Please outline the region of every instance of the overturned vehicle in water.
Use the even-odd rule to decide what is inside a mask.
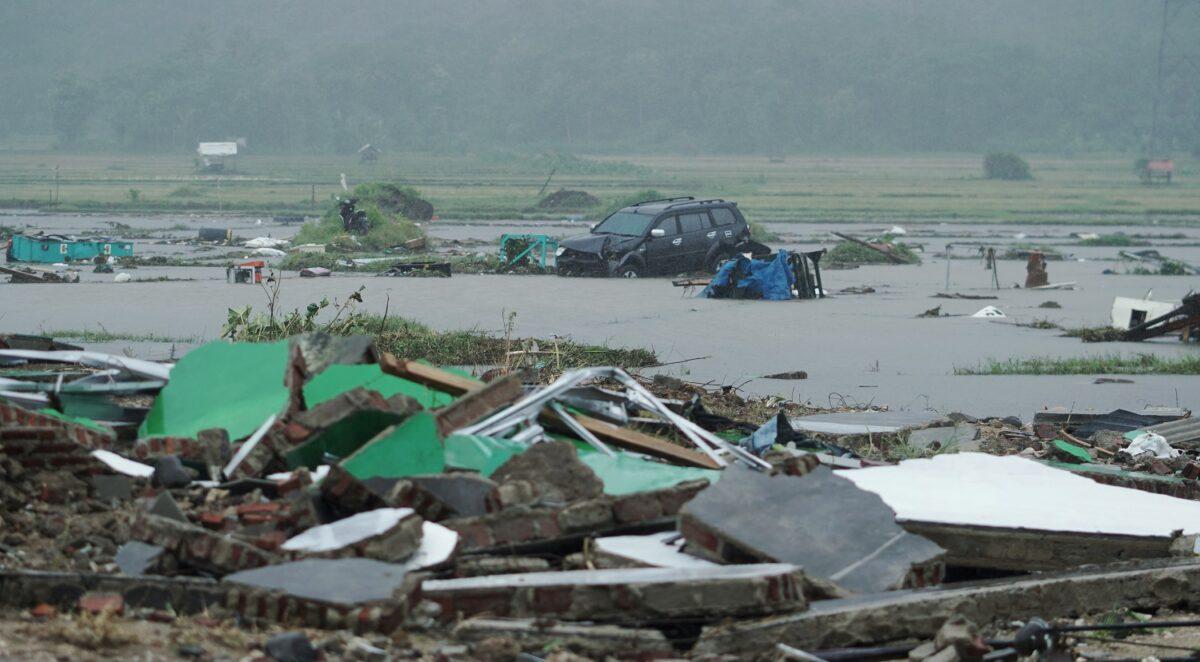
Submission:
[[[574,276],[579,275],[635,277],[702,271],[715,272],[722,262],[740,253],[767,251],[766,247],[751,242],[749,226],[735,203],[719,199],[697,200],[691,196],[639,202],[613,213],[591,229],[589,233],[562,240],[556,254],[556,265],[559,275]]]

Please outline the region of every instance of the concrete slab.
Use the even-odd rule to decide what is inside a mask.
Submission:
[[[357,514],[331,523],[310,528],[284,542],[281,547],[282,551],[304,556],[321,556],[328,557],[361,556],[392,562],[399,562],[412,555],[420,547],[422,536],[422,520],[411,508],[382,508]]]
[[[706,568],[644,568],[547,572],[423,581],[421,588],[423,598],[439,604],[444,619],[485,614],[506,617],[527,617],[550,616],[565,620],[590,620],[606,622],[665,622],[681,619],[714,620],[731,617],[794,611],[807,606],[802,592],[803,572],[790,564],[749,564]]]
[[[681,548],[684,540],[677,531],[669,531],[646,535],[632,535],[603,537],[595,539],[593,547],[594,553],[610,557],[614,560],[633,566],[672,568],[699,568],[716,566],[713,562],[683,552]]]
[[[232,574],[225,577],[222,583],[279,592],[302,599],[348,606],[391,599],[395,590],[403,585],[407,572],[407,566],[362,558],[311,559],[279,564]]]
[[[823,465],[803,476],[770,475],[735,466],[727,469],[722,481],[703,490],[680,510],[679,527],[688,541],[688,549],[721,562],[784,562],[802,566],[809,575],[825,578],[852,592],[872,592],[939,583],[944,573],[943,549],[923,537],[909,533],[895,523],[895,513],[878,496],[860,488]]]
[[[788,419],[794,430],[840,435],[876,434],[897,432],[906,429],[923,426],[945,418],[940,413],[928,411],[866,411],[864,412],[839,412],[827,414],[819,414]]]

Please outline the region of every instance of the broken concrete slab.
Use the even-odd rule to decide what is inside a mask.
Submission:
[[[720,562],[787,562],[803,567],[808,574],[832,581],[848,590],[861,593],[936,584],[944,577],[943,549],[931,541],[905,531],[895,522],[895,513],[877,495],[862,489],[822,465],[802,476],[773,476],[737,466],[728,468],[722,481],[705,489],[680,509],[679,528],[688,541],[688,550]]]
[[[493,495],[497,487],[497,483],[487,478],[469,473],[451,473],[425,476],[414,476],[409,479],[413,484],[430,494],[447,507],[447,517],[466,517],[482,515],[488,513],[488,501]]]
[[[340,559],[307,559],[233,573],[221,580],[224,584],[283,593],[290,596],[325,603],[347,606],[392,600],[397,590],[404,586],[408,570],[404,565],[363,558],[344,558]]]
[[[130,527],[130,537],[135,540],[161,546],[182,565],[215,575],[223,575],[240,570],[268,565],[278,562],[278,557],[256,546],[227,534],[222,534],[201,527],[146,513],[134,519]]]
[[[133,576],[139,576],[149,573],[161,559],[165,551],[163,547],[144,543],[137,541],[130,541],[121,545],[117,550],[114,559],[122,574]]]
[[[896,512],[897,519],[907,530],[924,535],[948,550],[947,564],[1013,570],[1053,570],[1083,564],[1168,556],[1170,544],[1180,529],[1185,534],[1200,533],[1200,503],[1097,483],[1085,477],[1016,456],[999,457],[977,453],[961,453],[907,461],[891,467],[872,467],[840,474],[859,487],[877,494]]]
[[[507,617],[532,617],[547,616],[567,620],[590,620],[606,622],[667,622],[680,619],[717,620],[732,617],[801,610],[807,605],[802,592],[803,574],[798,567],[787,564],[750,564],[704,568],[644,568],[548,572],[424,581],[421,586],[422,597],[439,605],[443,619],[484,614]]]
[[[188,522],[186,517],[170,493],[165,491],[158,495],[148,509],[148,513],[158,516],[184,523]]]
[[[902,591],[813,602],[807,612],[706,627],[691,653],[695,656],[715,654],[747,654],[772,648],[777,641],[809,651],[865,645],[901,640],[931,638],[951,616],[962,616],[978,623],[1006,622],[1038,615],[1047,618],[1071,618],[1123,608],[1149,610],[1165,607],[1195,608],[1200,602],[1200,561],[1192,559],[1144,561],[961,585]]]
[[[595,658],[644,659],[669,658],[677,655],[671,643],[660,630],[627,628],[613,625],[568,623],[530,619],[506,619],[477,617],[462,621],[454,627],[453,636],[457,641],[478,642],[494,637],[513,638],[524,650],[544,650],[552,647],[562,648]]]
[[[365,557],[390,562],[398,562],[412,555],[421,544],[423,520],[411,508],[383,508],[360,513],[332,523],[310,528],[284,542],[281,546],[281,551],[304,557],[340,558],[345,557]]]
[[[106,502],[129,500],[132,496],[132,486],[130,477],[120,475],[94,475],[89,478],[96,497]]]
[[[595,539],[591,551],[594,556],[602,557],[600,567],[637,567],[692,568],[709,567],[717,565],[711,561],[687,554],[681,549],[685,539],[676,530],[651,534],[601,537]]]

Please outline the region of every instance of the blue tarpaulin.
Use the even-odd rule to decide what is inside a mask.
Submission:
[[[793,296],[792,292],[796,276],[788,261],[789,253],[785,250],[780,250],[772,260],[751,259],[741,255],[723,264],[709,284],[698,296],[709,298],[742,298],[774,300],[790,300]]]

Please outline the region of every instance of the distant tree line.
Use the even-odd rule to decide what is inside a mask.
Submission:
[[[1159,20],[1154,3],[1108,0],[1010,0],[1003,3],[875,0],[841,1],[592,0],[588,2],[472,0],[453,2],[369,0],[341,4],[318,0],[180,3],[122,0],[84,4],[9,0],[0,6],[0,144],[16,135],[53,135],[60,147],[157,151],[192,149],[196,141],[245,136],[255,152],[350,152],[368,142],[387,149],[438,150],[752,152],[995,150],[1048,151],[1141,150],[1149,135]],[[1200,74],[1170,79],[1163,95],[1160,143],[1170,150],[1200,151]]]

